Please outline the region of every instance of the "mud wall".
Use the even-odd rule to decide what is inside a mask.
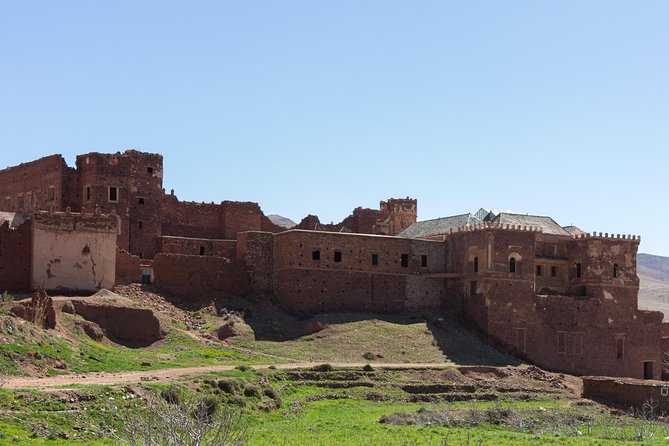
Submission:
[[[203,256],[191,256],[172,254],[159,254],[154,258],[153,267],[154,280],[153,284],[158,288],[174,296],[192,299],[206,299],[215,297],[223,293],[237,295],[243,295],[250,291],[249,279],[243,264],[221,257]]]
[[[237,254],[237,240],[231,240],[210,239],[166,236],[165,236],[160,238],[160,252],[167,254],[200,255],[219,257],[223,257],[234,260]]]
[[[14,229],[9,228],[8,222],[0,225],[0,292],[6,291],[25,291],[30,289],[30,276],[32,256],[31,237],[31,222],[28,221]]]
[[[583,397],[586,398],[611,402],[622,405],[626,408],[632,407],[641,408],[645,402],[652,400],[657,406],[658,414],[663,413],[669,413],[669,385],[665,382],[603,377],[583,377]]]
[[[33,215],[32,231],[33,243],[31,289],[39,289],[69,291],[90,291],[113,287],[115,281],[116,253],[116,217],[86,216],[79,214],[55,214],[39,213]]]
[[[116,276],[115,285],[123,285],[133,283],[140,283],[142,278],[141,263],[141,259],[137,256],[131,254],[126,251],[117,248],[116,253],[116,271],[115,269]]]

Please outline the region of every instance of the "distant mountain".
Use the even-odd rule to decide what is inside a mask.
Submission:
[[[290,219],[279,215],[268,215],[268,218],[276,225],[289,229],[297,225],[296,224],[296,223]]]
[[[669,257],[656,256],[648,254],[639,253],[637,257],[637,273],[640,279],[639,302],[640,308],[662,311],[665,315],[665,320],[669,321]]]

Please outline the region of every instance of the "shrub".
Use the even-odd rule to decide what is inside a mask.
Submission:
[[[237,394],[241,389],[239,382],[234,379],[227,378],[218,380],[217,387],[224,392],[230,394]]]
[[[334,368],[331,364],[319,364],[321,365],[314,366],[313,369],[314,371],[321,372],[331,372],[335,369]]]
[[[179,404],[181,401],[181,396],[179,390],[175,386],[171,386],[161,391],[160,396],[169,404]]]
[[[366,372],[373,372],[374,370],[374,369],[370,364],[366,364],[363,368],[362,370]]]
[[[263,393],[259,387],[255,385],[247,385],[244,390],[244,395],[247,397],[254,397],[260,399],[262,399],[262,395]]]

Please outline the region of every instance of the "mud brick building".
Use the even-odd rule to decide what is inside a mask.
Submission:
[[[324,224],[311,214],[290,230],[273,224],[256,203],[227,201],[216,204],[185,202],[162,189],[162,155],[133,151],[111,154],[92,153],[76,157],[76,168],[69,168],[61,156],[52,156],[0,171],[0,216],[9,221],[0,230],[0,288],[37,286],[28,272],[40,267],[28,261],[11,262],[8,258],[33,247],[32,225],[41,215],[80,213],[87,218],[115,219],[114,229],[118,250],[104,249],[116,270],[116,282],[151,281],[165,292],[194,299],[209,299],[223,292],[273,297],[291,312],[348,311],[396,312],[417,310],[434,315],[449,313],[464,320],[496,344],[545,368],[577,374],[622,376],[648,379],[661,377],[662,349],[669,344],[669,337],[663,336],[662,313],[638,310],[636,258],[639,236],[587,233],[575,227],[562,227],[550,218],[481,209],[477,212],[417,222],[417,201],[411,198],[382,200],[378,209],[357,208],[340,223]],[[78,253],[63,249],[65,263],[76,261]]]

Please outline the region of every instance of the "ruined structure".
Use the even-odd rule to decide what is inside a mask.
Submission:
[[[492,342],[543,367],[568,373],[653,378],[660,378],[663,345],[669,345],[663,336],[662,313],[638,310],[637,297],[639,283],[636,271],[637,236],[587,233],[575,227],[562,227],[550,218],[483,209],[479,212],[417,222],[417,202],[408,198],[382,201],[378,210],[357,208],[339,224],[322,224],[316,216],[308,216],[291,231],[272,224],[257,204],[227,201],[217,204],[183,202],[162,190],[162,156],[128,151],[114,154],[90,154],[77,157],[77,169],[68,168],[61,157],[55,156],[0,171],[0,197],[3,211],[34,210],[26,215],[28,224],[6,223],[0,230],[0,288],[53,286],[40,270],[47,258],[39,254],[44,248],[38,248],[31,260],[10,261],[7,257],[25,251],[36,239],[39,246],[47,242],[35,235],[43,223],[54,226],[49,213],[35,213],[35,209],[77,210],[86,220],[93,210],[103,222],[73,225],[102,237],[113,228],[119,250],[104,248],[110,259],[105,271],[116,270],[117,282],[151,281],[165,292],[194,299],[209,299],[221,293],[273,296],[287,309],[294,312],[341,311],[397,312],[415,310],[439,314],[444,311],[467,321]],[[72,266],[82,254],[52,240],[54,250],[63,250],[63,264]],[[0,214],[14,219],[16,214]],[[59,221],[67,222],[67,212]]]

